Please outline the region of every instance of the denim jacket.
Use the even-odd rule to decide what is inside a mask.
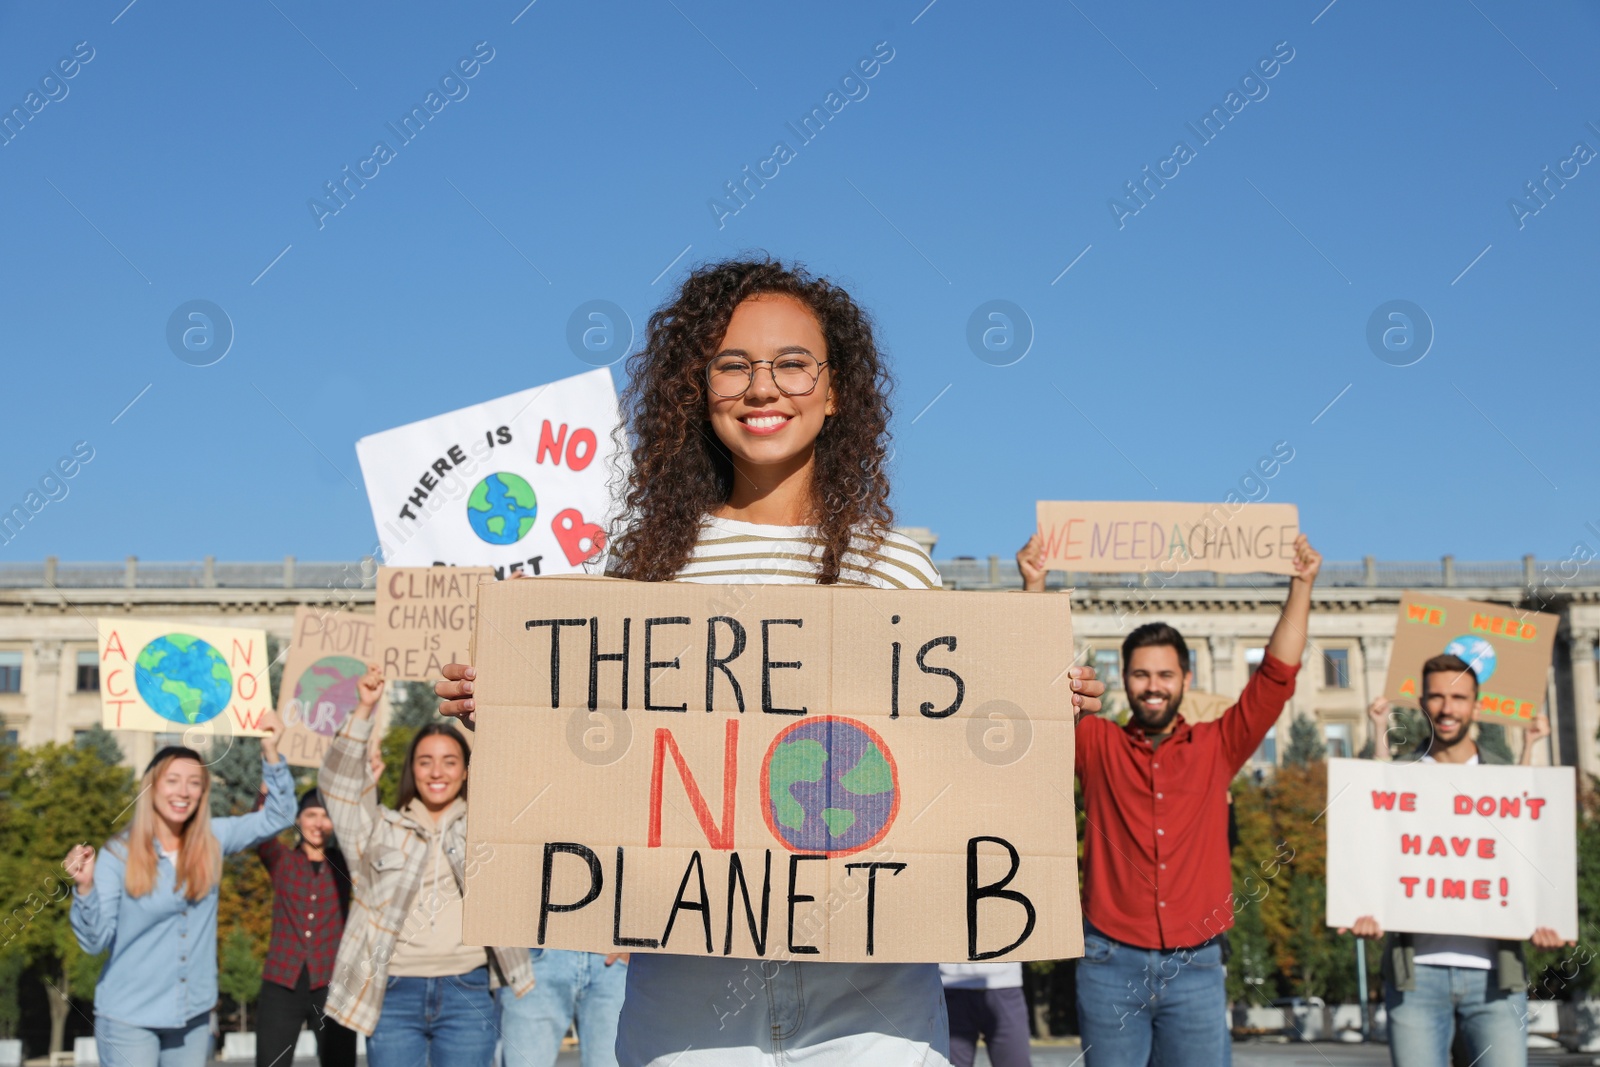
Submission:
[[[110,956],[95,990],[95,1014],[127,1024],[151,1029],[179,1027],[216,1006],[217,998],[217,884],[200,900],[191,902],[175,889],[176,873],[172,860],[159,849],[156,888],[138,899],[124,892],[128,840],[126,831],[111,839],[96,857],[93,889],[86,894],[74,891],[70,913],[71,925],[81,950],[92,955],[110,949]],[[294,787],[287,762],[263,763],[263,777],[269,789],[263,809],[244,815],[211,819],[211,827],[224,856],[244,850],[292,825],[295,813]]]

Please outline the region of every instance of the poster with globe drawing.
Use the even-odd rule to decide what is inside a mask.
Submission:
[[[261,718],[272,706],[266,633],[261,629],[231,628],[177,621],[102,618],[97,621],[103,725],[106,729],[186,734],[186,743],[198,747],[202,735],[262,736]]]
[[[603,553],[611,508],[609,491],[618,407],[610,370],[602,368],[361,438],[355,443],[385,563],[394,566],[487,566],[498,576],[573,574]]]
[[[1547,696],[1547,675],[1554,649],[1559,616],[1490,603],[1440,596],[1428,591],[1406,591],[1401,599],[1384,692],[1390,703],[1405,707],[1420,708],[1423,682],[1421,667],[1430,658],[1445,652],[1459,657],[1473,668],[1479,684],[1479,721],[1523,726],[1541,712]]]
[[[336,611],[304,605],[298,607],[280,685],[278,712],[286,727],[280,746],[285,759],[295,766],[320,767],[329,745],[358,703],[358,682],[370,664],[376,663],[376,618],[372,615]],[[374,712],[379,727],[373,731],[374,745],[381,739],[388,708],[386,696],[381,698]]]
[[[1069,598],[808,586],[724,586],[570,577],[479,585],[474,654],[476,717],[468,854],[493,858],[467,867],[465,942],[596,951],[886,962],[1057,959],[1082,954],[1072,788],[1074,722],[1067,669],[1073,661]]]

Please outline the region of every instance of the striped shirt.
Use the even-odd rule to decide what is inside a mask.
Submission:
[[[718,584],[806,584],[815,583],[824,542],[813,527],[763,525],[708,516],[688,564],[678,573],[677,580]],[[898,589],[942,589],[940,575],[923,549],[904,535],[890,530],[875,547],[870,538],[858,533],[852,537],[851,549],[841,563],[838,585]]]
[[[832,1062],[891,1067],[948,1067],[948,1024],[937,964],[837,963],[697,957],[650,953],[632,956],[615,1048],[621,1067],[772,1067],[781,1062]],[[823,544],[814,528],[764,525],[708,516],[689,562],[676,579],[715,584],[814,584]],[[877,546],[858,534],[841,565],[839,585],[891,589],[941,589],[941,577],[924,551],[907,537],[890,531]]]

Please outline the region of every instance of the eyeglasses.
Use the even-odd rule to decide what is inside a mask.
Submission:
[[[807,354],[783,354],[775,360],[751,360],[742,356],[728,355],[716,357],[707,367],[708,386],[714,395],[725,399],[743,396],[751,387],[757,365],[764,364],[768,366],[778,391],[789,397],[810,395],[815,389],[822,369],[829,361],[819,361]]]

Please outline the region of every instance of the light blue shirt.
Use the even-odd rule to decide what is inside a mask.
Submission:
[[[180,1027],[198,1015],[209,1012],[217,1003],[217,885],[201,900],[190,902],[177,891],[173,860],[159,848],[157,882],[151,893],[134,899],[125,892],[126,840],[114,838],[97,856],[91,893],[73,893],[71,924],[80,948],[93,955],[110,948],[110,956],[95,991],[95,1014],[124,1023],[150,1029]],[[292,825],[296,811],[289,765],[281,761],[262,765],[268,792],[263,808],[245,815],[211,819],[211,827],[224,855],[245,850]]]

